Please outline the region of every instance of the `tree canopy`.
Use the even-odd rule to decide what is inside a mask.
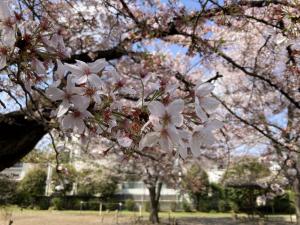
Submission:
[[[0,4],[0,102],[1,109],[0,124],[0,170],[9,167],[26,155],[45,134],[49,135],[57,155],[61,149],[55,142],[58,137],[64,141],[75,137],[88,145],[92,139],[106,138],[110,143],[104,154],[116,146],[123,157],[147,157],[159,161],[161,153],[167,153],[174,157],[182,159],[194,157],[212,161],[230,161],[231,153],[241,150],[254,148],[265,162],[277,162],[280,168],[278,172],[288,177],[296,192],[300,193],[299,153],[300,115],[299,24],[300,4],[298,0],[251,1],[245,0],[201,0],[196,2],[172,0],[168,1],[150,0],[145,1],[107,0],[2,0]],[[298,200],[299,207],[297,214],[300,222],[300,197]],[[60,157],[56,157],[58,166]]]

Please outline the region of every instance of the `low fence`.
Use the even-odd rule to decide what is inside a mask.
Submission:
[[[44,210],[51,208],[57,210],[91,210],[98,211],[101,206],[103,211],[108,210],[112,211],[119,210],[139,211],[141,207],[142,211],[150,211],[150,201],[145,201],[129,199],[126,200],[112,199],[105,201],[98,199],[100,198],[92,197],[68,196],[55,196],[51,197],[45,196],[37,196],[35,197],[31,197],[31,200],[25,204],[17,203],[19,206],[24,207],[34,208]],[[182,206],[181,202],[177,202],[168,200],[160,200],[160,211],[182,211]]]

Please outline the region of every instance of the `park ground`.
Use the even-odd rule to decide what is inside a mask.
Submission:
[[[49,210],[47,211],[31,210],[9,209],[1,209],[0,218],[0,225],[8,225],[11,218],[13,222],[12,225],[117,225],[115,224],[124,225],[148,225],[147,221],[148,213],[143,213],[141,218],[139,213],[129,212],[124,211],[120,212],[103,212],[102,215],[94,211],[53,211]],[[179,225],[242,225],[263,224],[263,223],[257,221],[249,221],[246,215],[238,215],[238,220],[234,219],[233,215],[229,213],[186,213],[182,212],[178,213],[164,212],[160,214],[162,224]],[[264,224],[267,225],[280,225],[291,224],[291,218],[294,222],[296,218],[286,215],[284,216],[268,216],[267,220]]]

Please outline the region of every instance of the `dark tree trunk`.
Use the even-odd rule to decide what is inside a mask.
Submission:
[[[160,194],[162,186],[162,184],[160,181],[157,186],[152,186],[147,189],[149,189],[150,199],[150,204],[151,208],[150,215],[149,219],[151,223],[155,224],[159,223],[159,215],[158,217],[159,209],[159,204]]]
[[[47,129],[36,121],[26,118],[25,114],[21,112],[12,112],[4,115],[0,115],[0,172],[6,168],[13,166],[16,162],[20,161],[23,157],[31,151],[42,137],[47,133]]]

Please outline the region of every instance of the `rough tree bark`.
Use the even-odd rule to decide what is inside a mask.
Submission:
[[[23,112],[19,111],[20,112],[14,112],[2,115],[0,115],[0,171],[13,165],[21,159],[33,149],[37,143],[47,132],[47,128],[37,122],[37,121],[27,118]]]
[[[162,182],[158,182],[157,187],[156,185],[148,187],[149,192],[150,196],[150,201],[151,209],[150,216],[149,218],[150,222],[154,224],[159,223],[159,218],[158,214],[159,210],[159,202],[162,185]]]

